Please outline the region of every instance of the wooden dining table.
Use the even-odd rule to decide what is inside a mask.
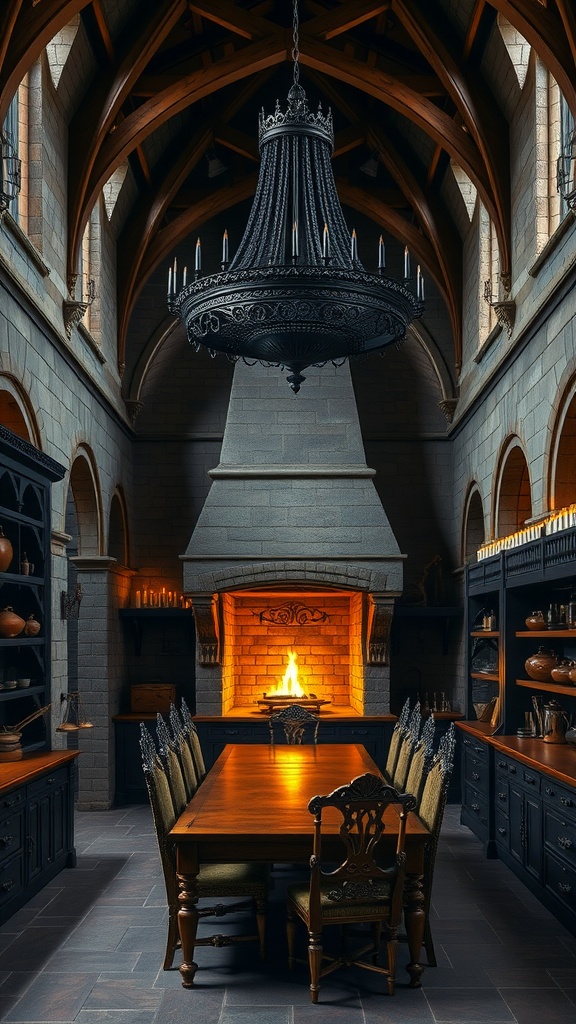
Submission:
[[[197,966],[193,956],[198,923],[198,897],[196,881],[200,865],[206,863],[253,861],[284,863],[308,863],[312,851],[313,817],[307,808],[312,796],[326,794],[366,772],[382,774],[362,744],[276,745],[228,744],[170,832],[169,839],[175,846],[179,899],[178,922],[183,954],[180,970],[183,987],[193,987]],[[405,840],[406,872],[404,899],[405,924],[410,957],[407,968],[411,987],[420,987],[423,967],[420,961],[425,921],[424,898],[422,887],[424,851],[431,835],[415,813],[408,814]],[[328,817],[323,832],[323,849],[330,859],[332,834],[337,858],[342,850],[337,817]],[[395,850],[399,824],[398,809],[392,805],[385,816],[385,842]]]

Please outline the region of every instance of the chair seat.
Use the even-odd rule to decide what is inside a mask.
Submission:
[[[389,902],[391,890],[390,884],[383,883],[378,885],[377,890],[365,901],[360,900],[352,902],[348,899],[344,904],[330,899],[329,894],[334,888],[328,884],[321,887],[320,905],[323,920],[336,922],[341,919],[351,920],[356,917],[361,921],[380,920],[388,918],[390,906]],[[288,900],[292,902],[299,916],[307,920],[309,912],[309,885],[305,883],[294,883],[289,886],[287,892]],[[374,901],[379,897],[383,900],[381,905]]]
[[[265,897],[267,892],[269,881],[269,869],[267,864],[251,863],[226,863],[208,864],[201,866],[197,882],[200,897],[209,896],[243,895]]]

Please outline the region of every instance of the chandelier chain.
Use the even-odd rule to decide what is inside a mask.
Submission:
[[[293,76],[295,85],[299,85],[299,29],[298,6],[298,0],[294,0],[293,7],[293,41],[292,56],[294,63],[294,72]]]

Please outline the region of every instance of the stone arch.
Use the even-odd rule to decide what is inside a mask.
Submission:
[[[101,490],[95,458],[89,446],[80,444],[75,454],[70,471],[70,486],[76,511],[78,526],[78,555],[83,556],[99,556],[102,552],[102,503]]]
[[[125,499],[122,489],[118,486],[111,497],[108,526],[108,555],[116,560],[120,565],[128,566],[130,561],[127,511]]]
[[[40,449],[40,434],[31,402],[18,381],[12,374],[0,373],[0,423],[17,435]]]
[[[461,541],[461,564],[468,564],[477,560],[476,553],[485,540],[484,511],[480,492],[477,482],[473,481],[469,486],[464,506]]]
[[[493,536],[498,537],[505,537],[521,529],[532,516],[532,505],[531,484],[528,463],[521,440],[514,434],[507,439],[503,447],[498,464],[493,492],[494,497],[493,512]]]
[[[576,502],[576,374],[573,374],[565,390],[559,405],[559,409],[553,425],[549,459],[548,496],[548,509],[553,510],[562,508]]]

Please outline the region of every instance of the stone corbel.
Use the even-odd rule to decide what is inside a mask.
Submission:
[[[192,597],[192,604],[195,623],[198,647],[198,660],[201,665],[215,665],[220,664],[220,637],[218,607],[218,596],[211,596],[197,595]]]
[[[458,398],[447,398],[440,401],[438,404],[445,417],[448,424],[452,423],[455,410],[458,402]]]
[[[493,302],[492,305],[499,325],[505,330],[508,337],[510,337],[514,328],[516,308],[516,304],[514,300],[505,300],[501,301]]]
[[[394,602],[392,598],[375,595],[368,595],[366,630],[366,663],[374,665],[389,665],[389,650],[390,636],[394,607]]]

